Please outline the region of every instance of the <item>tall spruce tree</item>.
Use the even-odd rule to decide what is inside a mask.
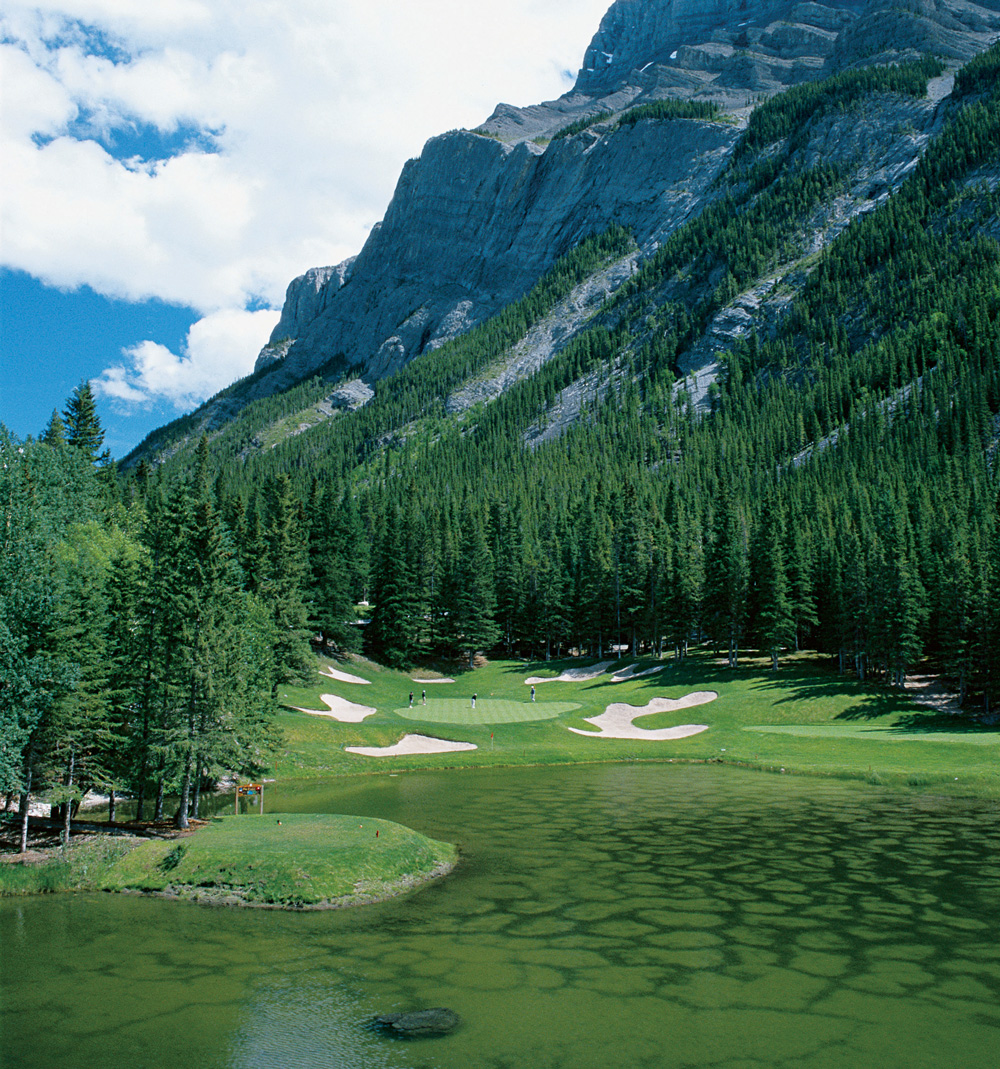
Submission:
[[[754,627],[761,652],[771,656],[772,670],[777,671],[781,650],[795,645],[795,623],[784,561],[782,524],[779,509],[773,504],[765,509],[755,546],[753,583],[756,612]]]
[[[256,564],[257,593],[271,609],[276,627],[276,663],[278,674],[275,683],[302,679],[307,675],[309,662],[308,633],[308,615],[303,592],[308,565],[307,548],[307,533],[300,519],[299,505],[292,492],[290,479],[287,474],[280,474],[269,481],[265,494],[265,517],[262,525],[263,559]]]
[[[97,414],[96,405],[89,381],[83,381],[73,392],[67,402],[64,412],[67,444],[81,451],[91,462],[96,461],[104,439],[104,432]]]
[[[468,506],[463,512],[454,606],[454,632],[457,642],[467,655],[469,668],[473,667],[477,651],[490,649],[500,636],[495,620],[496,600],[492,558],[486,538],[480,509]]]
[[[352,555],[358,550],[358,540],[351,528],[344,503],[340,500],[331,500],[332,495],[314,483],[307,505],[309,532],[309,568],[310,576],[308,602],[310,624],[321,636],[324,646],[346,651],[359,649],[360,635],[354,623],[354,598]]]
[[[713,537],[706,553],[706,593],[707,623],[711,637],[720,646],[726,649],[729,666],[736,668],[743,634],[747,605],[748,577],[748,537],[745,519],[729,492],[724,492],[717,503]]]
[[[405,550],[405,537],[402,527],[400,507],[394,504],[388,512],[373,575],[373,589],[374,607],[365,639],[373,653],[383,663],[396,668],[405,668],[413,664],[416,655],[418,622],[414,619],[414,593],[415,577]]]
[[[66,443],[66,427],[58,411],[54,409],[47,425],[41,437],[41,441],[50,446],[57,447]]]

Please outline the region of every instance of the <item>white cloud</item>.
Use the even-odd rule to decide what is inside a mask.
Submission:
[[[109,367],[92,383],[95,393],[126,405],[148,405],[164,399],[180,410],[195,405],[235,380],[252,372],[255,355],[266,341],[274,322],[274,313],[267,310],[256,311],[222,310],[203,317],[190,328],[182,354],[178,355],[163,345],[146,340],[123,351],[126,362]]]
[[[207,317],[261,300],[278,308],[289,280],[311,266],[336,262],[359,251],[372,224],[382,216],[403,163],[437,132],[481,122],[501,98],[521,105],[556,96],[570,85],[560,72],[575,70],[609,0],[424,0],[414,4],[394,0],[98,0],[5,1],[1,24],[4,104],[0,125],[0,157],[4,158],[3,263],[65,289],[87,284],[103,294],[136,301],[151,297],[191,307]],[[198,146],[150,163],[120,158],[109,137],[154,130],[167,137],[180,129],[198,130],[214,141],[214,153]],[[159,381],[169,397],[170,375],[158,379],[159,357],[136,342],[149,367],[136,378],[102,378],[109,395],[116,381],[123,401],[131,388],[147,394]],[[191,339],[185,372],[193,375],[204,351]]]

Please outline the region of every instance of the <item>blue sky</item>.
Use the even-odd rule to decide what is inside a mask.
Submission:
[[[18,437],[38,436],[55,409],[63,410],[67,398],[80,383],[105,368],[110,358],[135,344],[137,339],[150,339],[178,352],[198,315],[193,309],[169,305],[159,301],[129,302],[102,297],[87,286],[64,292],[47,286],[24,272],[4,269],[0,274],[0,322],[3,328],[0,343],[0,417]],[[105,445],[117,457],[123,456],[147,433],[177,416],[174,404],[162,401],[120,412],[102,398],[101,415],[106,434]]]
[[[0,159],[5,160],[0,226],[0,419],[18,435],[37,434],[82,379],[92,381],[111,454],[122,457],[149,432],[248,372],[276,320],[287,282],[310,267],[338,262],[357,252],[388,203],[402,164],[436,133],[481,122],[499,101],[526,105],[565,93],[609,0],[421,0],[156,0],[59,0],[38,4],[6,0],[0,18],[0,66],[4,103],[0,118]]]

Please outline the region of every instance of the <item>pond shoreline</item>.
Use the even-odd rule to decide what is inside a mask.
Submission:
[[[250,900],[231,890],[206,887],[174,888],[158,891],[128,888],[117,891],[100,889],[100,893],[119,894],[130,896],[187,902],[191,904],[213,908],[227,908],[273,910],[288,912],[318,912],[345,909],[384,902],[408,893],[449,875],[457,866],[460,859],[440,864],[426,874],[404,878],[385,888],[384,893],[362,892],[316,903],[286,902],[264,902]]]

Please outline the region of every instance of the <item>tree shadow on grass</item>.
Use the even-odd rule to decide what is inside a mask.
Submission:
[[[834,719],[852,721],[873,720],[894,714],[902,713],[902,709],[910,705],[909,701],[901,695],[893,694],[870,694],[865,696],[858,703],[838,713]]]
[[[795,675],[783,672],[771,678],[761,680],[758,673],[747,673],[748,678],[757,676],[753,683],[754,689],[777,690],[785,693],[774,698],[775,704],[797,703],[812,700],[829,699],[844,695],[852,690],[856,692],[859,703],[855,708],[859,710],[874,702],[889,704],[894,708],[885,708],[871,716],[883,715],[890,711],[899,711],[909,703],[896,695],[876,695],[861,689],[861,685],[850,679],[839,676],[818,679],[815,672]]]
[[[925,733],[930,734],[944,732],[951,734],[962,734],[1000,737],[1000,728],[996,725],[986,725],[964,716],[935,712],[921,713],[915,712],[902,715],[890,725],[890,730],[911,733]]]
[[[834,715],[832,719],[850,721],[873,721],[895,714],[903,715],[912,711],[912,700],[902,692],[876,691],[850,677],[820,670],[813,666],[796,671],[794,666],[789,666],[770,678],[761,679],[758,672],[751,685],[754,690],[777,691],[772,700],[773,706],[792,705],[806,705],[815,702],[851,701],[850,705]]]

